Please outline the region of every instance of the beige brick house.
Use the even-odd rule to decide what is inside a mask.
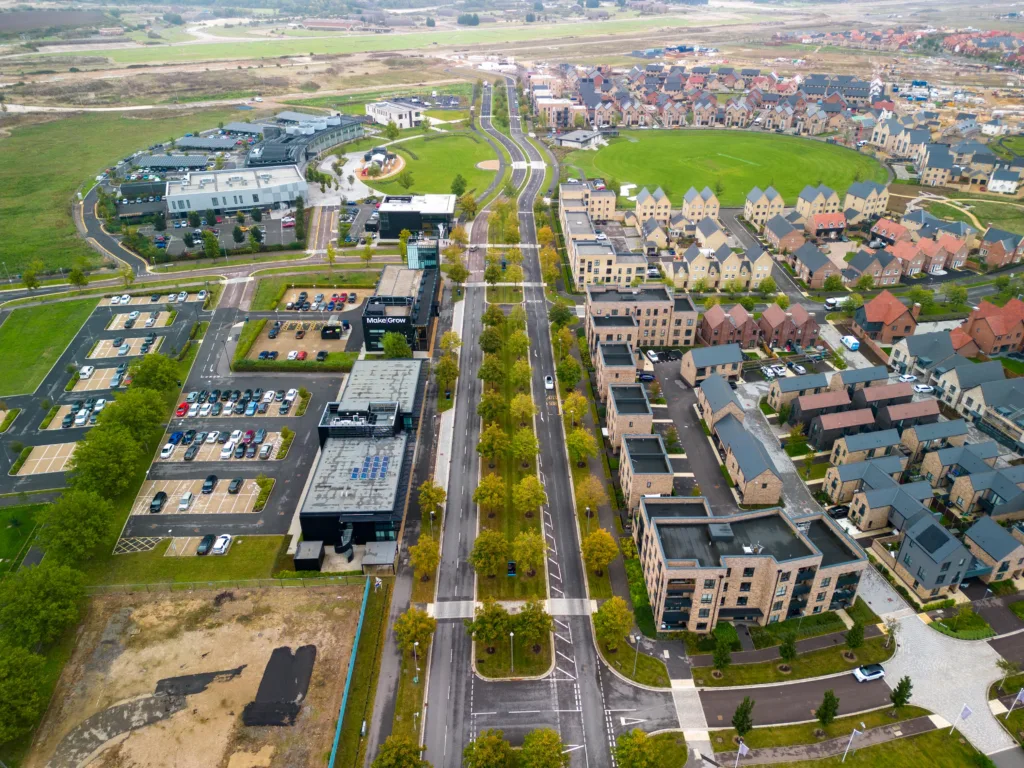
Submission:
[[[680,368],[680,376],[688,384],[693,387],[708,377],[716,374],[733,381],[738,380],[742,372],[743,355],[742,350],[738,344],[729,344],[712,347],[701,347],[687,351],[683,356]]]
[[[744,205],[744,219],[755,227],[759,232],[763,230],[766,223],[774,217],[783,213],[785,206],[782,196],[770,185],[765,191],[755,186],[747,196]]]
[[[609,386],[608,404],[606,414],[606,423],[610,443],[614,452],[618,453],[622,443],[623,436],[629,434],[650,434],[653,428],[653,414],[645,388],[640,384],[613,384]]]
[[[671,217],[671,203],[665,192],[659,186],[652,195],[645,186],[637,195],[635,213],[638,220],[643,223],[652,218],[668,228]]]
[[[768,405],[777,411],[785,404],[790,403],[797,398],[806,395],[818,394],[825,391],[828,387],[827,378],[823,372],[798,376],[789,376],[775,379],[770,383],[767,399]]]
[[[622,342],[599,342],[597,346],[597,354],[593,357],[597,387],[598,398],[602,403],[607,399],[609,386],[616,384],[630,384],[636,382],[637,364],[636,354],[631,346]]]
[[[716,194],[706,185],[699,193],[693,186],[684,195],[682,203],[682,214],[690,221],[695,223],[706,217],[718,221],[720,210],[720,204]]]
[[[989,517],[982,517],[965,532],[963,540],[969,551],[992,570],[981,575],[981,580],[987,583],[1019,579],[1024,573],[1024,542],[1020,541]]]
[[[622,437],[622,452],[620,460],[620,482],[629,515],[634,515],[639,507],[640,500],[646,496],[670,496],[673,488],[674,474],[661,436],[649,434],[629,434]]]

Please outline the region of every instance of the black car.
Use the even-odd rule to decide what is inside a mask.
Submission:
[[[166,492],[162,491],[158,491],[153,498],[150,505],[150,513],[157,513],[161,512],[167,500],[168,496]]]
[[[242,399],[247,402],[253,399],[253,389],[246,389],[242,395]]]
[[[255,458],[259,446],[255,443],[250,443],[246,448],[245,457],[249,459]]]
[[[183,440],[184,445],[191,445],[195,439],[197,432],[193,429],[189,429],[184,433]]]
[[[234,459],[240,459],[244,457],[246,448],[246,444],[240,443],[236,447],[234,453]]]
[[[217,484],[218,480],[216,475],[210,474],[205,480],[201,489],[201,493],[205,495],[212,494]]]
[[[284,401],[285,391],[286,390],[280,389],[275,392],[275,401],[280,402]]]
[[[194,460],[198,453],[200,449],[200,444],[196,443],[192,443],[186,451],[184,455],[184,461],[190,461]]]
[[[285,402],[280,405],[279,410],[279,415],[283,416],[287,416],[289,414],[290,408],[291,403]]]
[[[322,350],[317,353],[316,358],[316,362],[324,362],[327,358],[328,354],[326,350]]]
[[[838,519],[847,518],[849,511],[849,505],[837,505],[828,508],[826,512],[832,519]]]
[[[65,415],[62,420],[61,424],[61,428],[69,428],[73,426],[75,416],[73,412]]]
[[[207,534],[202,539],[197,548],[196,555],[207,555],[214,544],[216,538],[214,534]]]
[[[272,350],[268,352],[268,359],[270,360],[274,360],[278,359],[279,353],[277,350]]]
[[[230,437],[230,432],[226,430],[220,432],[216,442],[219,444],[225,444],[229,441]]]
[[[207,401],[209,394],[207,390],[202,390],[198,396],[197,403],[203,403]]]
[[[268,338],[272,340],[277,338],[279,334],[279,329],[273,327],[268,334]]]
[[[220,402],[227,402],[230,398],[231,394],[230,390],[224,390],[220,395]]]
[[[237,494],[241,489],[243,485],[243,478],[235,478],[231,480],[228,489],[228,494]]]
[[[116,368],[116,372],[119,374],[123,374],[127,372],[128,366],[128,362],[121,362]]]
[[[135,324],[135,319],[129,318],[124,322],[123,329],[132,329]]]
[[[210,394],[207,402],[211,404],[216,404],[219,400],[221,393],[219,389],[214,389]]]
[[[154,303],[159,301],[160,299],[160,294],[152,294],[150,297],[150,301]]]
[[[252,391],[252,398],[258,401],[263,397],[264,391],[262,388],[258,387]]]
[[[222,412],[223,408],[220,402],[214,404],[211,410],[211,416],[219,416]]]
[[[236,401],[240,399],[241,398],[241,394],[240,390],[236,389],[231,392],[231,398]]]
[[[124,337],[116,337],[111,341],[112,347],[118,348],[124,344]]]
[[[269,403],[265,402],[261,402],[256,409],[259,414],[266,414],[269,409]]]
[[[243,415],[245,412],[246,406],[243,401],[238,401],[234,407],[233,412],[236,415]]]

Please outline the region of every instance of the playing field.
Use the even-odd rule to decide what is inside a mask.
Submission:
[[[885,169],[875,160],[852,150],[805,138],[741,131],[672,130],[668,131],[622,131],[619,137],[597,151],[582,150],[571,153],[563,163],[567,166],[574,166],[590,176],[597,176],[620,183],[633,183],[653,189],[659,186],[671,197],[674,208],[680,204],[682,195],[692,186],[697,188],[721,186],[720,202],[723,207],[740,207],[752,187],[773,185],[783,196],[788,206],[793,204],[805,185],[823,183],[843,194],[851,183],[858,179],[884,182],[888,178]]]
[[[458,173],[467,181],[467,191],[478,195],[482,194],[495,176],[495,172],[476,168],[478,162],[497,159],[495,152],[485,140],[467,132],[456,132],[442,133],[433,132],[428,136],[399,143],[388,148],[395,150],[403,156],[406,162],[406,169],[412,173],[414,182],[408,193],[450,193],[451,182]],[[406,191],[395,178],[380,182],[368,179],[367,183],[374,188],[389,194],[402,194]]]

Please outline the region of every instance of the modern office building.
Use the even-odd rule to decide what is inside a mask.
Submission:
[[[450,233],[454,225],[454,216],[456,196],[449,194],[430,194],[426,195],[386,195],[378,208],[379,216],[379,235],[382,240],[397,240],[403,230],[407,230],[413,235],[445,238]]]
[[[193,211],[201,212],[210,209],[220,212],[233,211],[257,207],[290,206],[298,196],[307,196],[307,183],[297,167],[293,165],[257,169],[237,169],[193,172],[187,174],[181,179],[167,181],[166,201],[169,215],[182,217]]]
[[[263,140],[252,147],[247,156],[246,166],[259,167],[289,164],[302,164],[330,148],[361,137],[363,133],[362,122],[348,115],[316,115],[287,111],[276,115],[276,123],[260,125]]]
[[[375,124],[386,125],[393,123],[400,129],[407,129],[420,126],[424,115],[423,105],[403,100],[371,102],[365,105],[365,114],[371,118]]]
[[[429,349],[431,333],[438,311],[439,272],[435,269],[411,269],[395,265],[388,265],[384,269],[373,296],[368,299],[363,308],[362,320],[365,346],[368,351],[378,352],[383,350],[383,338],[386,333],[392,332],[401,333],[414,351]]]

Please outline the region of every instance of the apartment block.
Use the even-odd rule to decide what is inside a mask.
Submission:
[[[708,377],[716,374],[733,381],[738,380],[742,372],[743,354],[739,344],[727,344],[713,347],[702,347],[689,350],[683,356],[680,367],[681,378],[689,385],[693,387]]]
[[[634,515],[639,507],[641,499],[648,496],[671,496],[674,480],[674,473],[661,436],[648,434],[623,435],[620,463],[620,483],[629,514]]]
[[[632,317],[636,322],[636,334],[633,346],[692,346],[695,338],[698,313],[689,297],[684,294],[674,294],[662,285],[652,285],[621,289],[587,285],[585,311],[588,343],[592,353],[596,350],[598,324],[589,322],[591,318],[611,317]],[[611,330],[604,330],[605,335],[619,332]],[[613,339],[601,338],[607,342]]]
[[[597,354],[593,356],[597,386],[598,399],[603,402],[607,399],[609,386],[615,384],[631,384],[636,381],[637,363],[636,354],[630,345],[620,342],[600,342],[597,346]]]
[[[608,404],[606,414],[606,423],[610,445],[617,454],[626,434],[650,434],[653,428],[653,412],[645,388],[640,384],[613,384],[608,387]]]
[[[591,220],[598,222],[608,221],[614,217],[617,196],[613,189],[596,189],[590,182],[578,182],[576,183],[563,183],[559,185],[559,205],[568,209],[576,208],[587,212]]]

